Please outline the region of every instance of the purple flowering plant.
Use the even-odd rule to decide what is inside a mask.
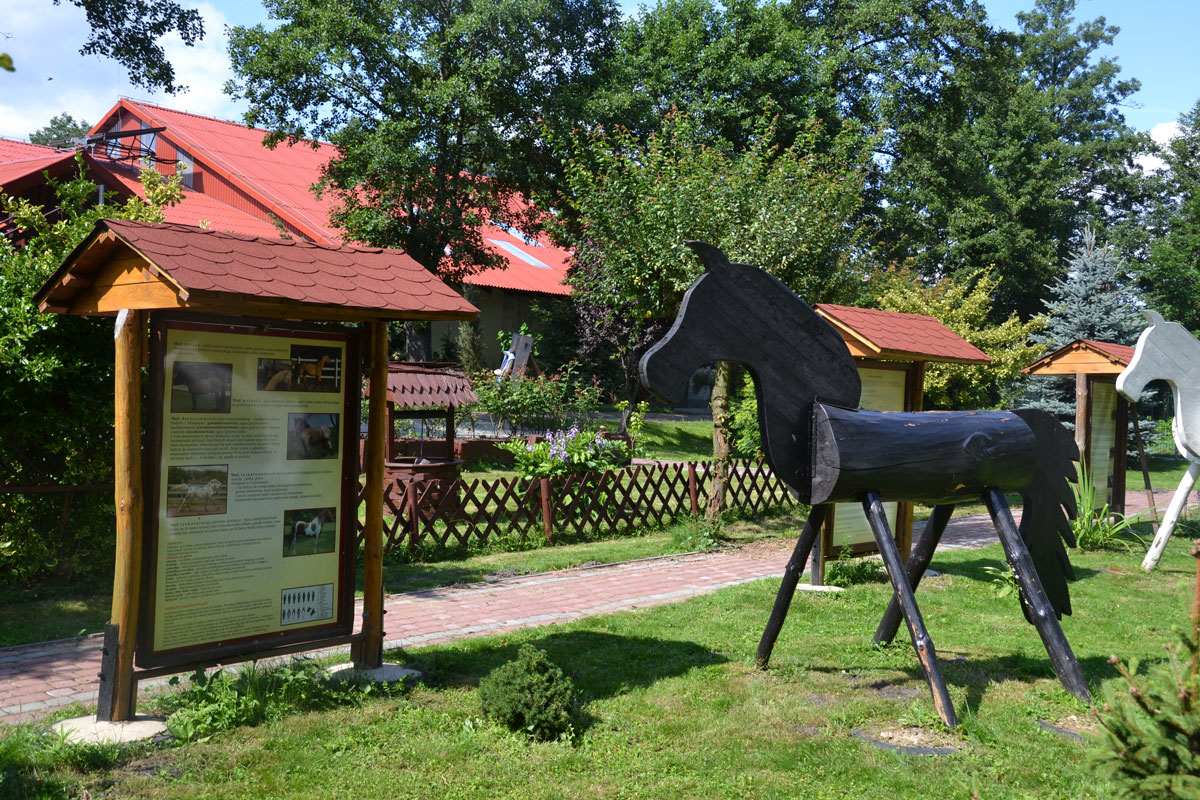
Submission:
[[[573,474],[604,471],[623,464],[631,455],[624,441],[605,439],[602,432],[582,430],[574,424],[566,430],[549,431],[539,441],[533,442],[512,441],[499,443],[500,447],[514,454],[516,470],[525,478],[557,477]]]

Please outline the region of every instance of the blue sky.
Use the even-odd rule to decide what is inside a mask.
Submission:
[[[192,88],[183,96],[153,96],[131,85],[121,69],[111,62],[76,53],[88,34],[82,11],[72,6],[53,6],[50,0],[3,0],[4,12],[0,17],[0,50],[12,54],[19,71],[0,74],[0,136],[22,139],[62,111],[94,123],[122,94],[224,119],[237,119],[242,109],[222,94],[221,87],[229,75],[223,30],[226,25],[253,24],[266,18],[261,4],[252,0],[209,0],[193,4],[205,17],[208,34],[199,48],[186,48],[177,42],[166,45],[181,81]],[[1195,42],[1200,29],[1200,3],[1195,0],[1078,0],[1076,16],[1081,20],[1101,16],[1121,29],[1114,47],[1103,49],[1103,55],[1118,59],[1123,75],[1139,78],[1143,87],[1123,113],[1134,128],[1161,133],[1200,99],[1200,49]],[[1034,0],[984,0],[990,16],[996,24],[1015,28],[1015,13],[1031,7]],[[639,4],[626,0],[621,5],[630,12]]]

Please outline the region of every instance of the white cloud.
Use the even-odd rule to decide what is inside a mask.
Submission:
[[[90,33],[83,11],[67,3],[57,7],[48,0],[3,0],[4,13],[0,20],[0,51],[11,54],[17,72],[0,72],[0,136],[23,139],[63,111],[93,124],[124,94],[173,108],[226,119],[239,119],[243,108],[222,93],[223,85],[230,75],[224,14],[208,2],[193,5],[203,16],[206,37],[194,47],[185,47],[177,34],[164,38],[162,44],[176,72],[177,82],[189,86],[189,91],[175,95],[151,94],[131,84],[125,69],[112,60],[77,53]]]
[[[1157,124],[1150,129],[1149,134],[1155,143],[1164,147],[1169,141],[1180,134],[1180,126],[1178,122],[1166,122]],[[1146,154],[1136,158],[1134,162],[1146,172],[1157,172],[1166,168],[1166,164],[1163,159],[1155,155]]]

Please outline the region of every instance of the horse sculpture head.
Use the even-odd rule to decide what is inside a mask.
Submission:
[[[1170,386],[1175,400],[1175,414],[1172,427],[1176,445],[1183,456],[1200,461],[1200,368],[1196,361],[1200,353],[1200,344],[1182,324],[1167,321],[1157,312],[1146,309],[1141,312],[1151,325],[1140,334],[1131,363],[1117,378],[1116,388],[1119,393],[1134,403],[1139,399],[1147,384],[1155,380],[1163,380]]]
[[[837,331],[778,280],[758,267],[729,261],[722,251],[704,242],[689,241],[705,269],[688,290],[671,330],[642,357],[639,367],[643,384],[664,398],[682,398],[691,376],[701,367],[719,360],[743,365],[754,378],[763,451],[773,471],[807,502],[811,489],[811,410],[814,401],[851,408],[857,407],[861,391],[860,379],[853,359]]]

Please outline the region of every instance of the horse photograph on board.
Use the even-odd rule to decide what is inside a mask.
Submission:
[[[335,392],[340,390],[342,369],[342,352],[339,348],[293,344],[291,348],[290,373],[286,388],[290,391],[313,392]]]
[[[1067,581],[1075,578],[1063,544],[1075,545],[1070,523],[1077,511],[1072,486],[1078,452],[1072,436],[1052,415],[1036,410],[887,412],[860,409],[861,382],[855,362],[839,332],[778,280],[758,267],[729,261],[723,252],[704,242],[688,242],[705,269],[688,289],[671,330],[642,356],[639,367],[643,384],[665,399],[681,399],[694,372],[718,360],[742,365],[752,377],[757,399],[762,451],[773,472],[812,510],[795,546],[757,651],[758,666],[766,669],[801,575],[833,502],[861,502],[895,593],[876,633],[876,643],[891,642],[903,617],[941,720],[951,728],[958,719],[914,594],[957,503],[983,500],[1019,585],[1022,610],[1039,634],[1063,687],[1082,700],[1091,700],[1087,682],[1057,620],[1071,611]],[[933,504],[932,514],[905,565],[888,523],[882,502],[896,500]],[[1004,493],[1019,492],[1024,506],[1020,526],[1015,523]]]
[[[172,375],[170,409],[171,413],[230,413],[233,378],[233,363],[219,363],[176,361],[173,366]]]
[[[193,516],[223,514],[227,512],[228,465],[199,465],[195,466],[169,466],[167,472],[168,482],[164,500],[166,517],[171,518],[183,516]]]
[[[1147,309],[1141,312],[1150,324],[1139,337],[1132,360],[1116,380],[1116,390],[1130,402],[1137,402],[1148,384],[1161,379],[1170,387],[1174,400],[1174,415],[1171,426],[1176,449],[1190,463],[1169,504],[1159,528],[1142,563],[1143,570],[1152,570],[1159,562],[1200,473],[1200,342],[1181,324],[1167,321],[1157,312]]]

